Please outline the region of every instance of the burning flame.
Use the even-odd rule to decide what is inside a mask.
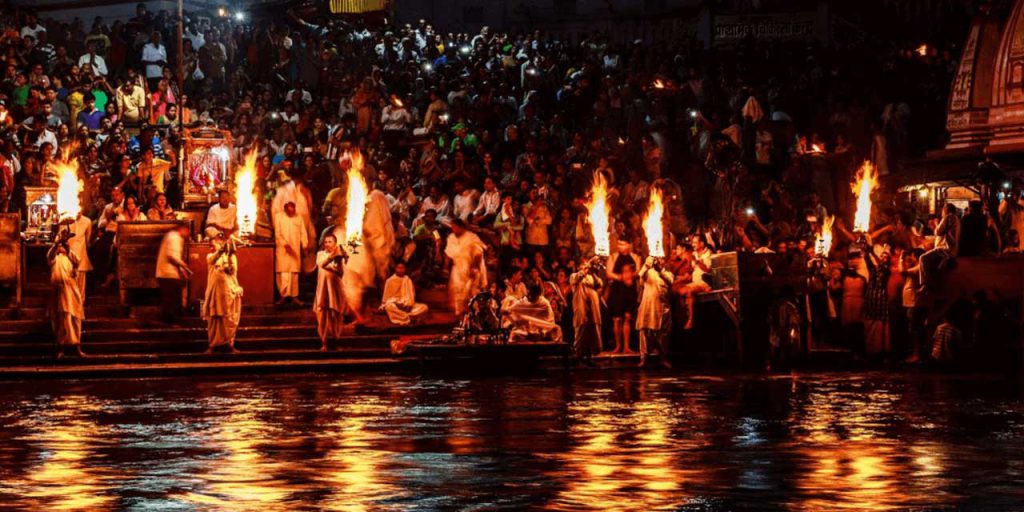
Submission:
[[[922,44],[914,51],[920,56],[926,56],[928,52],[928,48],[927,44]]]
[[[395,106],[401,108],[404,106],[403,102],[395,95],[391,95],[391,100],[394,105]]]
[[[595,172],[592,186],[590,199],[586,205],[588,212],[588,218],[590,223],[595,244],[595,256],[606,256],[610,255],[609,220],[609,208],[607,200],[608,186],[603,174],[599,172]]]
[[[865,161],[857,172],[856,180],[853,186],[853,191],[857,198],[856,207],[856,211],[853,228],[855,232],[867,233],[870,229],[871,211],[872,207],[871,196],[872,191],[878,186],[878,177],[876,169],[869,161]]]
[[[646,212],[643,223],[648,249],[648,254],[653,257],[661,258],[665,256],[663,237],[662,219],[664,210],[662,200],[662,195],[661,190],[657,187],[652,187],[650,193],[647,212]]]
[[[827,258],[829,256],[833,242],[832,228],[835,219],[834,216],[827,216],[822,222],[821,230],[817,233],[814,248],[815,255],[818,256]]]
[[[818,144],[812,144],[810,149],[810,153],[824,153],[824,149]]]
[[[363,221],[368,194],[368,188],[362,173],[363,167],[363,158],[358,149],[350,154],[346,153],[351,163],[347,173],[348,188],[347,193],[347,205],[345,223],[346,242],[354,247],[362,244]]]
[[[84,189],[84,183],[79,179],[77,163],[69,160],[63,160],[55,163],[58,185],[56,203],[59,222],[60,221],[77,219],[81,211],[80,194]]]
[[[657,89],[664,89],[665,87],[665,83],[660,79],[656,79],[653,83],[653,87]]]
[[[255,231],[258,207],[256,197],[256,173],[255,168],[258,157],[257,148],[254,147],[246,156],[244,163],[235,174],[236,196],[236,210],[238,230],[238,235],[242,237],[251,236]]]

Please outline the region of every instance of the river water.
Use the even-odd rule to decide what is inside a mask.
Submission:
[[[331,375],[0,383],[0,507],[4,510],[258,510],[262,512],[302,510],[865,510],[907,509],[1024,510],[1024,405],[1021,382],[993,378],[887,374],[813,374],[793,376],[682,375],[632,372],[578,372],[490,378],[428,378],[405,375]]]

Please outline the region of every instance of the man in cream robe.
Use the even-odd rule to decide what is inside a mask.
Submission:
[[[388,278],[384,286],[381,309],[386,312],[391,322],[397,325],[407,325],[429,309],[425,304],[415,302],[415,289],[412,281],[406,274],[406,267],[404,263],[398,262],[395,267],[395,274]]]
[[[233,352],[237,352],[234,345],[241,314],[243,290],[237,280],[237,258],[233,242],[221,234],[213,243],[212,251],[207,257],[208,269],[207,286],[205,292],[202,313],[202,317],[206,320],[209,344],[207,354],[223,346]]]
[[[72,349],[80,356],[84,356],[81,347],[81,331],[84,318],[84,307],[82,294],[79,288],[76,274],[77,260],[66,244],[56,242],[50,250],[47,256],[51,271],[50,280],[52,295],[48,310],[51,324],[58,347],[57,358],[62,357],[66,349]]]
[[[297,215],[294,203],[287,203],[283,212],[274,216],[275,248],[275,271],[277,279],[277,285],[280,296],[280,304],[286,301],[301,304],[298,299],[299,291],[299,275],[302,270],[302,254],[308,246],[308,240],[304,220]]]
[[[78,217],[70,227],[74,236],[68,240],[68,246],[71,253],[73,253],[79,263],[77,270],[77,279],[80,291],[84,297],[86,293],[86,280],[88,273],[93,270],[93,266],[88,254],[88,246],[92,236],[92,220],[80,213]]]
[[[509,309],[507,313],[511,326],[510,341],[543,341],[560,342],[562,338],[562,331],[556,321],[550,302],[543,296],[541,285],[534,284],[530,286],[527,296],[516,301]]]
[[[605,271],[592,267],[589,263],[583,265],[578,272],[573,273],[570,277],[570,283],[572,287],[572,298],[574,333],[574,354],[584,364],[590,365],[592,356],[602,350],[601,326],[602,322],[600,293],[604,286],[602,276]]]
[[[274,198],[271,204],[271,211],[272,219],[284,213],[285,205],[292,202],[295,206],[296,214],[302,219],[307,239],[307,247],[313,249],[317,247],[316,233],[311,214],[312,208],[312,196],[308,189],[302,184],[291,179],[276,189]],[[304,271],[311,272],[315,267],[315,255],[310,254],[308,258],[302,259]]]
[[[644,265],[638,273],[639,281],[641,285],[641,297],[636,319],[636,328],[639,333],[640,341],[640,366],[644,365],[648,356],[656,353],[663,366],[670,367],[668,360],[668,335],[671,325],[671,311],[669,294],[674,278],[671,272],[664,268],[660,260],[649,256]]]
[[[321,249],[317,254],[316,260],[318,269],[317,287],[313,305],[313,310],[317,319],[318,333],[322,343],[320,351],[327,351],[329,339],[339,340],[343,332],[344,316],[346,307],[342,281],[343,262],[342,257],[344,253],[337,243],[337,236],[332,233],[326,233],[321,243]]]
[[[218,203],[211,206],[208,211],[205,223],[205,227],[204,234],[211,239],[215,239],[221,234],[228,236],[232,235],[237,229],[237,210],[235,205],[230,202],[231,196],[230,191],[223,189],[218,192]]]
[[[487,286],[487,273],[484,260],[485,244],[475,233],[468,231],[465,221],[456,218],[451,224],[452,232],[447,239],[445,253],[450,263],[450,273],[448,291],[454,313],[459,317],[467,311],[469,300]]]

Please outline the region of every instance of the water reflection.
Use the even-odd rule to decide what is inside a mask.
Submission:
[[[1024,408],[1019,383],[927,376],[851,375],[810,375],[797,377],[677,376],[623,372],[464,380],[421,379],[411,376],[296,376],[240,381],[200,379],[66,383],[9,383],[0,390],[0,508],[31,510],[103,510],[118,509],[291,511],[310,508],[341,511],[470,509],[627,510],[897,510],[941,507],[996,510],[1015,509],[1024,501]]]
[[[98,452],[104,439],[97,439],[97,425],[89,419],[98,409],[98,405],[88,397],[72,396],[55,400],[19,425],[28,428],[28,432],[17,440],[34,447],[34,455],[20,477],[5,478],[4,490],[20,497],[23,504],[36,509],[78,511],[100,510],[112,507],[115,497],[107,493],[109,485],[101,471],[102,456]]]

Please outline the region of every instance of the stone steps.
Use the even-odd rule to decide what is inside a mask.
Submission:
[[[129,353],[105,354],[89,351],[86,358],[67,356],[59,359],[49,355],[22,356],[16,357],[0,357],[0,368],[7,367],[32,366],[46,367],[59,366],[100,366],[118,364],[128,364],[132,365],[198,362],[211,363],[236,362],[258,362],[300,360],[380,359],[392,357],[388,348],[346,348],[322,352],[318,351],[319,341],[316,346],[298,350],[249,350],[244,346],[239,346],[240,353],[221,353],[205,354],[205,345],[199,347],[199,351],[191,353]]]
[[[0,367],[0,379],[22,379],[41,378],[50,379],[116,377],[152,377],[203,374],[245,374],[373,371],[398,370],[409,363],[405,360],[391,357],[383,358],[343,358],[331,357],[319,359],[304,357],[299,359],[247,360],[234,359],[223,361],[196,360],[181,362],[112,363],[60,365],[25,365]]]

